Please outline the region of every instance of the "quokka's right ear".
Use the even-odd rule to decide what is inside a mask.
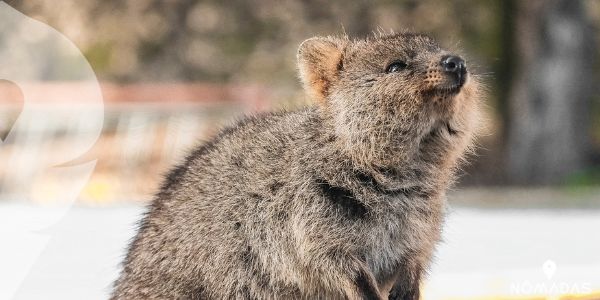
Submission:
[[[344,50],[348,42],[347,40],[330,37],[314,37],[305,41],[300,45],[297,56],[298,60],[299,75],[306,91],[310,98],[322,104],[328,95],[330,87],[338,78],[342,65]]]

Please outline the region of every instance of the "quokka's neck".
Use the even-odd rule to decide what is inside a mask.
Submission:
[[[379,148],[375,145],[366,149],[364,144],[352,145],[336,136],[334,126],[331,121],[321,115],[318,109],[310,109],[307,132],[306,151],[310,152],[313,158],[330,161],[330,167],[346,171],[350,169],[367,172],[383,184],[400,185],[424,185],[434,187],[438,189],[447,187],[452,183],[458,159],[450,149],[443,147],[448,145],[429,145],[430,149],[421,148],[421,143],[417,141],[396,147],[389,143],[385,143]],[[369,150],[376,152],[369,154]]]

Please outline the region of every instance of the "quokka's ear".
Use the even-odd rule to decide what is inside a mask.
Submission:
[[[309,97],[320,103],[324,102],[329,93],[329,88],[337,79],[341,70],[344,50],[347,44],[347,40],[330,37],[314,37],[305,41],[300,45],[297,56],[298,60],[298,65],[300,78]]]

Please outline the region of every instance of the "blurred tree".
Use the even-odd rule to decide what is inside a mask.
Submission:
[[[566,176],[585,167],[588,160],[590,148],[590,105],[594,73],[593,67],[594,49],[594,37],[581,0],[533,0],[514,2],[516,21],[513,39],[515,58],[519,59],[514,70],[509,100],[507,153],[509,181],[516,184],[547,184],[558,183],[564,180]]]
[[[432,34],[446,45],[467,48],[483,59],[494,56],[495,48],[494,35],[488,33],[496,25],[493,9],[496,0],[477,1],[463,0],[452,1],[426,0],[375,1],[317,0],[296,1],[292,0],[230,1],[202,0],[147,0],[131,1],[63,0],[56,2],[40,0],[21,1],[9,0],[9,3],[29,15],[49,24],[69,36],[84,52],[102,79],[122,81],[204,81],[223,82],[250,81],[268,83],[277,82],[272,86],[298,86],[295,76],[295,53],[300,41],[315,35],[336,35],[344,32],[353,37],[364,37],[375,31],[411,29]]]

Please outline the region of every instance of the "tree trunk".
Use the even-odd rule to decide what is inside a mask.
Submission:
[[[517,16],[515,30],[515,52],[519,58],[516,66],[510,98],[507,150],[509,182],[516,184],[553,184],[562,182],[568,175],[585,167],[589,155],[590,145],[589,119],[593,78],[594,38],[593,33],[586,17],[582,1],[576,0],[532,0],[528,1],[516,1]]]

